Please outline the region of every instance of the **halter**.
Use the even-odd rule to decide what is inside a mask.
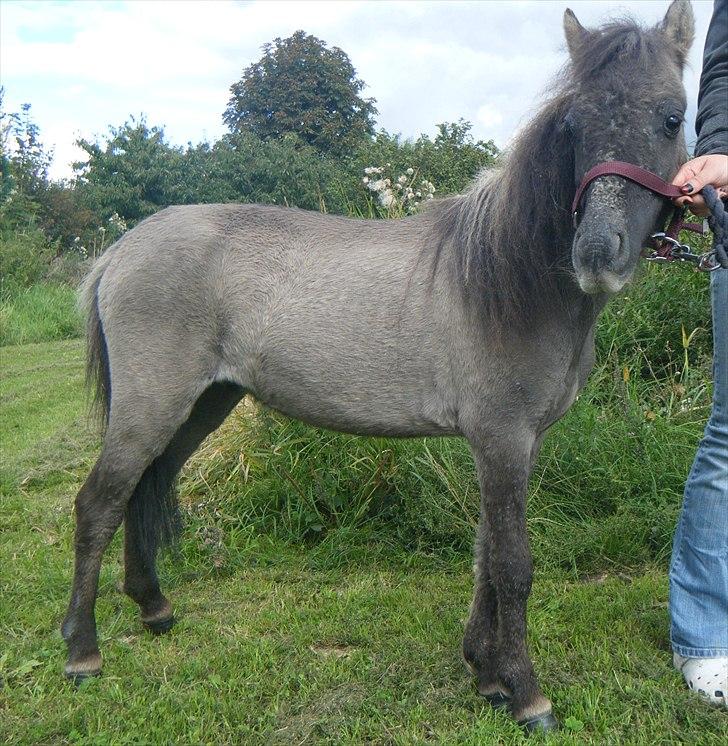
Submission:
[[[702,254],[694,254],[688,245],[679,242],[678,237],[681,230],[691,231],[703,235],[707,232],[707,222],[693,223],[684,221],[685,208],[674,208],[672,216],[666,230],[652,234],[650,238],[653,242],[653,246],[643,250],[643,257],[649,261],[662,262],[680,261],[693,263],[699,271],[712,271],[719,268],[713,252]],[[581,200],[588,186],[597,178],[607,175],[619,176],[637,184],[668,200],[684,196],[679,188],[666,182],[654,173],[633,164],[620,161],[607,161],[596,165],[585,174],[576,192],[572,205],[574,225],[577,225]]]

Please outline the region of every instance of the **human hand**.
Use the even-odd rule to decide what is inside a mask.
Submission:
[[[690,160],[682,166],[673,180],[672,184],[680,187],[684,195],[675,199],[674,203],[679,206],[686,206],[695,214],[702,217],[708,215],[709,211],[702,197],[698,192],[707,184],[713,186],[722,200],[728,197],[728,155],[722,154],[709,154]]]

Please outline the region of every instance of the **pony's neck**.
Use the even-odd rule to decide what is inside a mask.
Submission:
[[[507,328],[514,326],[529,327],[537,318],[575,301],[571,257],[573,234],[570,206],[575,188],[573,147],[560,125],[568,105],[566,97],[562,96],[550,102],[520,134],[499,168],[482,176],[465,195],[455,201],[450,233],[451,248],[459,260],[454,267],[459,280],[470,296],[490,319]]]
[[[501,170],[505,177],[502,189],[495,180],[491,208],[501,212],[509,210],[513,218],[512,226],[500,225],[503,238],[508,241],[515,255],[537,270],[525,275],[532,291],[544,298],[551,313],[561,313],[568,318],[577,337],[587,334],[607,302],[607,295],[587,295],[579,288],[573,273],[572,248],[575,232],[571,207],[576,190],[574,145],[562,122],[571,103],[569,95],[564,94],[548,103],[517,139]]]
[[[571,258],[573,234],[570,206],[575,190],[573,145],[560,125],[571,102],[565,93],[547,104],[519,136],[500,167],[482,174],[465,194],[441,202],[435,206],[435,252],[432,263],[433,273],[437,271],[442,257],[448,257],[446,264],[455,284],[460,286],[470,307],[491,322],[490,326],[506,330],[531,327],[546,315],[558,313],[569,317],[592,304],[575,283]]]

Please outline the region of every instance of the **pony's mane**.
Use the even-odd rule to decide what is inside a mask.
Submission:
[[[438,237],[435,267],[447,250],[455,258],[454,267],[458,282],[478,307],[494,320],[527,323],[540,306],[562,295],[563,289],[573,285],[570,248],[574,233],[570,206],[575,192],[573,142],[563,122],[581,85],[596,79],[605,80],[605,75],[618,76],[621,69],[624,86],[634,77],[624,74],[623,65],[638,66],[663,56],[656,49],[659,40],[654,29],[644,30],[631,19],[609,24],[590,34],[589,42],[574,54],[570,63],[557,78],[556,92],[517,137],[495,168],[483,171],[464,194],[435,202]]]

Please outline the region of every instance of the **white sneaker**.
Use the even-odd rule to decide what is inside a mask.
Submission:
[[[673,663],[675,668],[681,672],[689,688],[697,693],[712,704],[728,708],[728,657],[696,658],[687,658],[673,652]]]

